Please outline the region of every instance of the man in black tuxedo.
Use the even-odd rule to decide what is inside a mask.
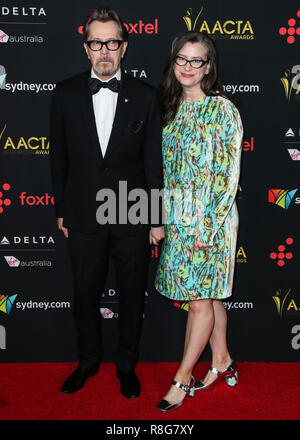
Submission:
[[[58,226],[68,240],[74,283],[74,316],[78,339],[79,365],[64,382],[62,392],[68,394],[73,393],[82,388],[87,378],[96,374],[103,354],[99,300],[107,275],[110,255],[115,265],[117,288],[119,295],[119,340],[114,359],[123,395],[130,399],[140,395],[140,383],[134,371],[138,358],[138,347],[141,331],[144,301],[151,244],[157,244],[164,237],[163,226],[158,221],[154,224],[133,224],[118,221],[118,211],[116,224],[98,224],[95,214],[100,203],[96,201],[97,191],[108,188],[116,193],[117,207],[123,203],[118,195],[119,183],[126,182],[128,192],[135,188],[145,189],[150,196],[151,189],[162,189],[161,128],[159,106],[155,89],[148,85],[121,72],[120,65],[127,48],[127,32],[117,13],[109,7],[99,7],[89,14],[84,25],[84,47],[91,64],[91,70],[58,83],[54,93],[51,112],[51,161],[53,185]]]

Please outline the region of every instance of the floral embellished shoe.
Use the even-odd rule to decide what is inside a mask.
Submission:
[[[211,383],[207,385],[203,384],[203,382],[199,381],[195,382],[193,387],[192,387],[190,391],[190,395],[193,395],[195,391],[208,391],[213,389],[221,380],[225,378],[227,385],[232,387],[237,385],[238,383],[238,376],[237,367],[235,361],[232,361],[232,362],[228,368],[223,371],[220,371],[215,368],[211,366],[210,369],[216,376],[216,379]]]
[[[169,403],[166,399],[162,399],[160,403],[157,405],[157,409],[163,412],[169,412],[174,410],[180,407],[183,403],[184,399],[187,396],[185,395],[181,401],[174,403]],[[192,375],[191,379],[190,384],[181,384],[181,383],[174,380],[173,380],[172,384],[176,387],[181,389],[187,393],[191,390],[189,389],[194,387],[195,381],[194,377]]]

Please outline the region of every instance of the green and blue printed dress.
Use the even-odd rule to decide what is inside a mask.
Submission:
[[[163,129],[163,158],[165,202],[165,238],[163,242],[155,280],[155,286],[158,292],[175,301],[183,301],[181,308],[191,300],[208,299],[223,299],[230,296],[232,291],[238,224],[238,215],[235,199],[239,181],[243,131],[241,120],[237,108],[228,100],[220,96],[205,96],[199,100],[192,102],[181,101],[175,119]],[[211,246],[207,250],[193,251],[194,238]]]

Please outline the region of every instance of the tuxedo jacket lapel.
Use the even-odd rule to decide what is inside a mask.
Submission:
[[[92,96],[93,96],[88,87],[88,79],[90,75],[90,71],[86,72],[85,82],[82,87],[81,94],[81,100],[83,113],[88,134],[91,141],[91,144],[98,160],[103,160],[102,152],[98,136],[93,105],[93,100]]]
[[[126,126],[128,118],[130,112],[131,104],[129,97],[130,91],[128,85],[126,76],[122,72],[122,83],[117,102],[116,110],[110,137],[107,148],[104,158],[107,159],[118,145],[118,140],[121,136],[123,128]]]

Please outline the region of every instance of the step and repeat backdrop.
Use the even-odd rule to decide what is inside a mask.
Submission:
[[[300,290],[299,286],[300,238],[300,3],[296,1],[272,2],[222,0],[176,0],[172,2],[127,0],[116,0],[112,5],[120,14],[130,34],[129,46],[123,68],[129,74],[155,86],[159,86],[172,41],[177,32],[190,30],[205,31],[215,39],[219,54],[219,69],[224,88],[238,106],[243,121],[245,133],[243,145],[242,169],[237,199],[240,221],[233,296],[224,302],[228,315],[228,337],[230,350],[234,358],[241,361],[298,361],[300,352]],[[72,312],[72,280],[65,238],[56,226],[49,160],[49,107],[56,82],[89,68],[83,45],[82,25],[87,13],[98,5],[94,0],[19,1],[0,1],[0,306],[0,362],[19,362],[76,361],[76,351]],[[159,257],[159,248],[154,246],[149,256],[150,268],[148,287],[145,293],[145,309],[140,360],[145,361],[179,361],[182,354],[187,313],[155,291],[153,280]],[[118,292],[115,287],[115,273],[111,266],[104,291],[99,293],[99,319],[103,320],[105,340],[105,360],[110,361],[117,340],[118,328]],[[211,354],[207,348],[201,359],[208,360]]]

